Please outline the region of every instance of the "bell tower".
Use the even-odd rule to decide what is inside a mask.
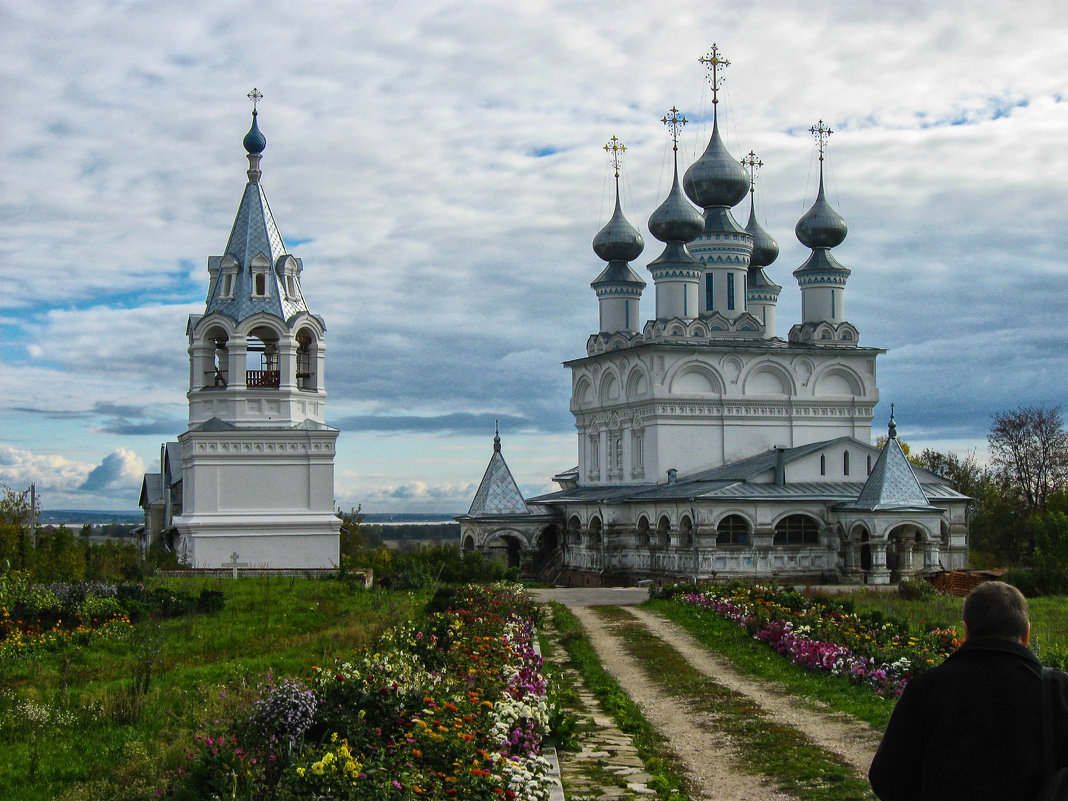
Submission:
[[[243,141],[249,164],[248,181],[223,255],[208,258],[209,283],[204,314],[190,316],[186,329],[190,362],[188,430],[179,437],[182,452],[184,512],[174,521],[180,535],[180,552],[195,567],[215,567],[239,560],[251,567],[290,568],[329,568],[338,565],[338,520],[334,514],[333,463],[337,430],[324,425],[325,322],[308,309],[301,286],[303,262],[287,251],[260,183],[262,155],[267,143],[258,126],[258,103],[263,96],[255,89],[248,94],[254,105],[252,124]]]

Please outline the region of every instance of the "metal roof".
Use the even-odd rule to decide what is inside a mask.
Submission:
[[[524,500],[499,449],[499,443],[495,449],[467,514],[470,517],[509,515],[518,515],[529,516],[531,512]]]

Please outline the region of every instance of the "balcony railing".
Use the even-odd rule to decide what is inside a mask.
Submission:
[[[280,385],[280,371],[276,370],[246,370],[246,387],[251,388],[278,388]]]

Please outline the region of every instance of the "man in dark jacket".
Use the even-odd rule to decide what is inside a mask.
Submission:
[[[1041,688],[1041,663],[1028,648],[1030,628],[1026,598],[1014,587],[1000,582],[985,582],[972,591],[964,603],[965,643],[939,666],[912,678],[896,705],[869,772],[869,781],[881,801],[1032,801],[1044,781]],[[1068,765],[1068,675],[1057,672],[1054,685],[1054,724],[1056,767]]]

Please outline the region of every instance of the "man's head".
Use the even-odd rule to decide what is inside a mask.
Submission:
[[[1002,582],[990,581],[981,584],[971,591],[965,600],[962,614],[967,638],[986,637],[997,637],[1019,641],[1025,644],[1029,641],[1030,628],[1027,600],[1018,589]]]

